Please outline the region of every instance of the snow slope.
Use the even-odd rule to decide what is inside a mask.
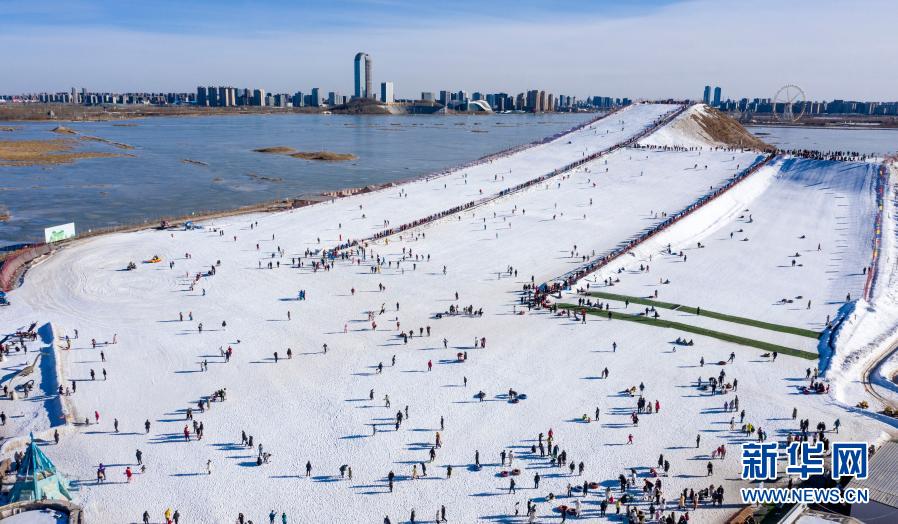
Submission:
[[[873,164],[791,159],[781,160],[748,182],[751,186],[732,195],[726,211],[712,210],[706,214],[716,217],[712,223],[699,224],[701,217],[684,225],[672,245],[673,255],[666,255],[667,238],[655,242],[650,273],[631,272],[613,289],[616,293],[643,295],[658,288],[659,299],[819,331],[825,326],[827,314],[833,318],[850,293],[855,300],[862,294],[865,278],[865,267],[869,265],[876,206],[872,185],[877,166]],[[670,280],[670,284],[658,286],[658,278]],[[687,256],[686,263],[676,254],[681,251]],[[739,290],[737,294],[725,293],[726,288]],[[644,257],[628,266],[649,261]],[[784,297],[792,303],[780,303]]]
[[[68,398],[80,418],[92,421],[44,450],[75,485],[90,522],[136,522],[146,509],[158,520],[167,507],[178,508],[189,522],[233,522],[238,512],[259,523],[271,511],[286,512],[292,522],[381,522],[385,514],[402,523],[414,507],[420,522],[444,505],[452,522],[524,522],[512,515],[530,499],[537,501],[540,520],[555,518],[554,505],[571,502],[565,486],[589,480],[614,487],[617,475],[635,467],[643,478],[662,452],[671,463],[671,476],[663,479],[665,497],[672,501],[681,489],[723,484],[728,491],[724,508],[701,507],[692,517],[700,522],[722,522],[735,508],[738,431],[730,431],[731,413],[720,408],[735,395],[712,396],[693,387],[697,377],[718,374],[718,366],[699,368],[699,356],[713,363],[736,351],[736,361],[726,367],[727,378],[740,377],[738,396],[747,419],[779,440],[795,425],[788,415],[793,406],[813,423],[841,418],[845,437],[875,441],[886,427],[820,397],[792,395],[791,381],[803,376],[807,361],[783,357],[774,366],[757,357],[758,351],[696,336],[696,347],[671,352],[672,331],[591,317],[585,324],[542,311],[522,312],[518,294],[524,284],[558,275],[662,220],[661,212],[681,209],[752,161],[758,153],[722,151],[666,152],[624,149],[532,188],[371,244],[325,270],[314,271],[306,257],[301,268],[291,262],[304,254],[496,192],[634,135],[673,107],[641,104],[546,145],[443,177],[285,212],[217,220],[204,231],[144,231],[99,237],[72,244],[32,269],[0,319],[3,332],[36,319],[52,321],[59,334],[81,332],[71,351],[60,353],[66,381],[77,380],[78,392]],[[569,461],[585,463],[583,477],[553,466],[529,449],[550,427]],[[206,428],[203,440],[183,441],[186,410],[219,388],[227,388],[227,400],[194,417]],[[629,422],[635,399],[621,391],[642,382],[662,411]],[[498,454],[513,449],[519,492],[510,495]],[[740,295],[760,282],[732,278],[716,281],[722,296]],[[443,442],[423,479],[411,480],[412,467],[426,461],[438,430]],[[240,445],[241,430],[272,454],[271,463],[256,467],[257,451]],[[134,450],[141,449],[148,470],[126,484],[124,467],[136,468]],[[705,476],[710,450],[723,443],[732,451]],[[597,519],[600,494],[580,497],[586,516]],[[452,306],[483,308],[483,316],[442,316]],[[805,185],[797,179],[775,205],[788,206]],[[746,244],[721,245],[707,250],[739,257]],[[107,483],[95,484],[93,472],[100,461],[107,465]],[[828,246],[839,238],[836,226],[818,231]],[[517,405],[506,401],[509,387],[529,396]],[[770,234],[781,250],[793,250],[791,239]],[[389,494],[385,477],[391,469],[398,476],[395,491]],[[395,414],[408,406],[408,419],[395,431]],[[106,368],[109,380],[90,381],[89,372]],[[353,468],[353,480],[341,479],[338,468],[345,463]],[[226,364],[218,348],[233,346],[234,357]],[[216,275],[192,280],[220,260]],[[7,413],[27,408],[4,400],[0,404]],[[601,408],[599,423],[579,422]],[[396,327],[415,333],[405,344]],[[758,213],[755,222],[774,214],[774,207]],[[157,253],[164,263],[140,264]],[[470,467],[478,450],[483,470]],[[538,490],[532,486],[536,472],[543,476]],[[685,271],[672,282],[696,278]],[[688,267],[713,272],[689,259]],[[483,403],[473,397],[480,389],[487,394]],[[474,346],[478,337],[486,338],[486,348]],[[121,271],[133,259],[138,270]],[[294,299],[302,288],[308,300]],[[607,366],[609,379],[597,378]]]
[[[724,146],[706,133],[696,121],[695,117],[708,114],[707,107],[702,104],[697,104],[692,106],[668,125],[640,141],[642,145],[660,146],[699,147],[710,147]]]
[[[674,119],[670,124],[659,129],[639,141],[641,145],[660,147],[693,148],[724,147],[735,146],[767,150],[768,146],[759,139],[752,135],[737,122],[728,116],[704,104],[694,104]]]

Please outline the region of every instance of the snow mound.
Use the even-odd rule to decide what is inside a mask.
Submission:
[[[753,135],[734,119],[704,104],[695,104],[667,125],[653,133],[640,142],[641,145],[668,147],[741,147],[759,150],[769,150],[770,146]]]

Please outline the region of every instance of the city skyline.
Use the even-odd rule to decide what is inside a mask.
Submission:
[[[275,6],[264,2],[252,11],[239,1],[224,1],[214,14],[203,14],[192,27],[183,20],[204,4],[184,7],[163,0],[152,16],[142,16],[147,9],[118,10],[108,1],[61,4],[51,0],[37,5],[16,0],[6,3],[0,22],[0,44],[7,50],[6,73],[0,80],[0,92],[62,91],[73,85],[109,91],[190,91],[197,85],[264,85],[273,91],[289,92],[297,85],[319,84],[323,89],[353,93],[352,79],[345,74],[345,58],[361,49],[379,60],[372,91],[384,80],[394,82],[396,98],[409,98],[447,84],[486,91],[525,91],[535,86],[584,97],[596,92],[610,92],[634,98],[697,97],[696,86],[712,81],[733,98],[771,96],[783,83],[799,84],[814,99],[892,100],[898,74],[882,66],[895,56],[896,44],[887,22],[898,6],[879,0],[859,2],[854,11],[878,13],[863,24],[846,24],[839,8],[803,0],[774,8],[789,24],[751,15],[766,11],[767,0],[746,7],[735,3],[654,1],[622,6],[607,1],[588,4],[525,2],[520,10],[504,9],[499,3],[485,12],[464,1],[446,13],[403,1],[344,3],[345,10],[301,2],[278,10],[278,16],[265,16]],[[858,45],[848,49],[824,35],[819,27],[835,26]],[[853,84],[852,75],[838,74],[835,66],[870,72],[871,82]],[[301,20],[288,15],[299,9],[304,14]],[[686,60],[699,53],[704,60]]]

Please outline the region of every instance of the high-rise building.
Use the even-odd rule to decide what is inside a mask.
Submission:
[[[434,100],[434,96],[433,92],[422,92],[421,95],[421,100],[427,102],[433,102]]]
[[[529,90],[526,94],[526,101],[522,104],[527,110],[533,112],[537,112],[539,94],[538,90]]]
[[[196,106],[205,106],[208,104],[207,97],[207,92],[206,87],[201,86],[197,87]]]
[[[713,107],[718,107],[720,106],[721,98],[721,89],[718,85],[714,88]]]
[[[390,104],[394,102],[394,89],[393,82],[382,82],[380,90],[381,90],[380,98],[382,103]]]
[[[439,101],[441,105],[447,106],[451,100],[451,92],[447,90],[441,90],[439,94]]]
[[[319,107],[321,103],[321,98],[319,93],[320,89],[316,87],[311,89],[310,100],[311,104],[307,104],[313,107]]]
[[[265,106],[266,94],[264,89],[254,89],[253,93],[252,106]]]
[[[354,97],[359,98],[370,98],[376,95],[372,89],[372,64],[371,57],[364,52],[360,52],[355,55],[354,62]]]
[[[710,104],[711,94],[711,87],[707,84],[704,88],[703,96],[702,101],[706,104]]]

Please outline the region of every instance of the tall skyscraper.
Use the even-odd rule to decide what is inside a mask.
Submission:
[[[703,98],[702,99],[703,103],[708,104],[710,103],[711,93],[711,87],[707,84],[704,88]]]
[[[718,85],[714,88],[713,107],[718,107],[720,106],[721,98],[721,89]]]
[[[368,98],[375,97],[376,93],[372,89],[372,62],[370,56],[362,51],[356,54],[354,61],[354,96],[357,98]]]
[[[253,93],[252,106],[264,106],[265,104],[266,94],[264,89],[254,89]]]
[[[393,82],[381,82],[381,93],[380,97],[382,102],[388,104],[393,103],[394,99],[394,89]]]

